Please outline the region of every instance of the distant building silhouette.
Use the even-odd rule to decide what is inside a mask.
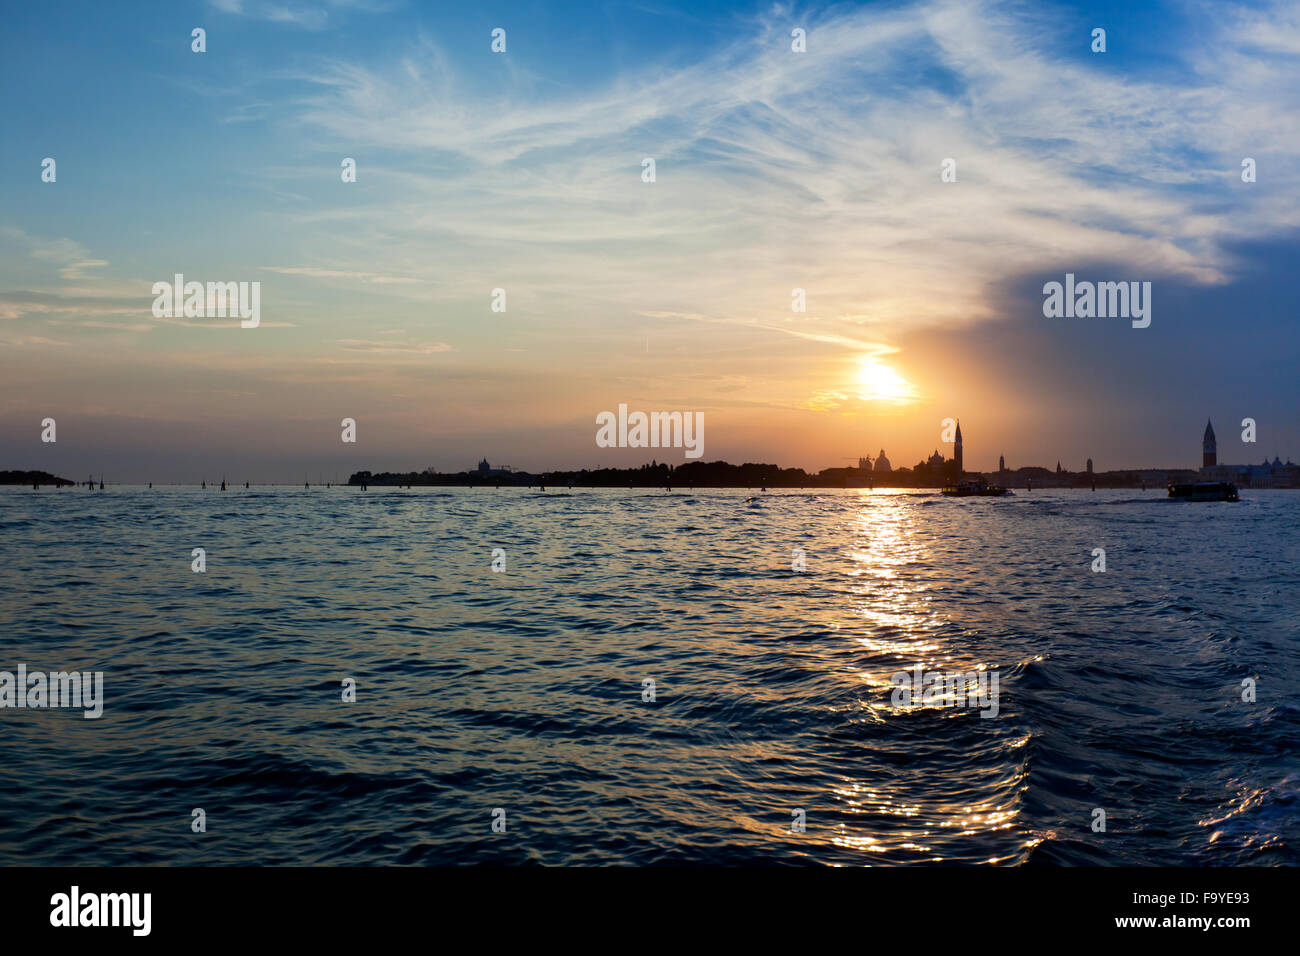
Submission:
[[[1290,461],[1283,463],[1277,455],[1271,463],[1266,457],[1260,465],[1246,465],[1218,464],[1217,459],[1217,443],[1211,423],[1207,419],[1207,424],[1203,437],[1203,465],[1201,469],[1201,477],[1208,480],[1233,482],[1243,487],[1256,488],[1300,488],[1300,466]]]
[[[690,462],[675,466],[655,462],[635,468],[606,468],[548,473],[546,483],[591,487],[661,486],[669,478],[673,487],[796,488],[837,488],[893,485],[897,487],[937,487],[939,482],[956,483],[957,458],[946,460],[936,474],[939,452],[920,460],[915,468],[903,467],[895,471],[883,448],[875,462],[870,456],[848,456],[859,468],[830,467],[816,473],[770,464],[711,462]],[[1216,443],[1211,422],[1207,421],[1203,439],[1206,464],[1199,472],[1182,468],[1162,469],[1140,468],[1097,472],[1093,459],[1087,459],[1085,473],[1066,471],[1058,459],[1055,474],[1047,467],[1025,465],[1009,471],[1004,454],[998,457],[999,484],[1019,488],[1079,488],[1162,487],[1165,483],[1203,480],[1232,482],[1245,489],[1300,489],[1300,466],[1276,454],[1256,465],[1218,464]],[[506,485],[534,485],[538,476],[503,465],[494,468],[484,457],[472,471],[441,475],[432,466],[421,473],[356,472],[349,480],[350,485],[480,485],[488,475]],[[35,482],[34,473],[0,472],[0,484],[13,483],[12,476],[17,474],[21,483]],[[954,428],[954,451],[961,451],[961,432]],[[41,486],[57,480],[41,473]],[[85,487],[96,487],[93,479],[86,480]]]
[[[954,458],[957,475],[960,478],[963,473],[963,440],[959,421],[958,419],[956,430],[954,444]]]

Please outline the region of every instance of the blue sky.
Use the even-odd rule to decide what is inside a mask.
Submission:
[[[1099,467],[1194,464],[1203,420],[1260,422],[1259,446],[1224,451],[1230,461],[1299,455],[1295,265],[1300,218],[1296,147],[1300,18],[1294,5],[910,3],[864,4],[591,3],[451,4],[222,2],[19,5],[8,12],[0,42],[4,137],[0,173],[0,466],[119,473],[124,479],[191,480],[229,466],[269,481],[368,468],[464,467],[481,456],[532,469],[640,462],[640,452],[597,449],[593,416],[618,405],[706,412],[709,459],[768,460],[815,469],[885,447],[897,465],[932,451],[943,417],[962,417],[972,467],[1096,459]],[[153,318],[150,285],[178,271],[193,279],[261,281],[262,327]],[[1039,288],[1068,271],[1098,280],[1152,281],[1153,327],[1136,331],[1120,320],[1045,320]],[[873,395],[863,370],[884,364],[909,384],[907,396]],[[340,448],[338,420],[358,419],[359,444]],[[59,420],[58,446],[39,444],[39,421]],[[357,159],[357,183],[340,182],[341,158]],[[791,313],[791,288],[807,289],[808,312]],[[506,314],[487,308],[494,287],[508,290]],[[1092,28],[1107,29],[1107,53],[1089,51]],[[56,158],[58,182],[41,183],[40,161]],[[940,182],[940,161],[957,159],[957,183]],[[1241,182],[1241,158],[1257,160],[1258,182]],[[192,28],[207,30],[207,53],[190,52]],[[492,28],[507,30],[507,53],[490,52]],[[792,28],[807,30],[807,53],[790,51]],[[641,182],[642,158],[656,158],[656,183]]]

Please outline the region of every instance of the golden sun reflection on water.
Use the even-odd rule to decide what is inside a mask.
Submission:
[[[892,703],[893,676],[901,671],[980,673],[996,667],[962,646],[941,597],[934,595],[932,568],[944,560],[932,546],[934,530],[923,525],[919,503],[923,496],[908,492],[863,492],[861,504],[844,526],[848,563],[845,598],[832,625],[866,652],[866,666],[857,666],[853,674],[860,688],[856,719],[866,718],[868,725],[893,729],[872,746],[873,755],[898,767],[887,783],[845,777],[828,792],[840,808],[862,822],[838,822],[827,839],[834,845],[887,861],[941,862],[946,858],[971,858],[952,853],[955,838],[973,839],[1016,829],[1025,772],[1024,754],[1029,735],[1003,740],[996,726],[960,723],[980,718],[945,701],[906,707]],[[970,735],[978,751],[973,761],[992,764],[975,772],[960,762],[934,768],[926,763],[924,742],[897,743],[894,734],[913,713],[923,709],[953,724],[952,736]],[[990,864],[1020,862],[1024,849],[984,858]]]
[[[938,650],[938,645],[929,638],[929,631],[942,622],[933,609],[925,580],[904,576],[904,569],[928,561],[929,555],[917,532],[915,510],[902,494],[871,494],[869,505],[858,512],[850,530],[855,539],[849,553],[852,564],[848,574],[854,581],[850,589],[859,600],[854,609],[861,622],[869,626],[871,633],[859,639],[868,649],[881,654],[911,656]],[[900,637],[890,636],[899,631]]]

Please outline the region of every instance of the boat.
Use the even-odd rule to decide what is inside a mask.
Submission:
[[[1236,484],[1229,482],[1191,482],[1187,483],[1169,483],[1168,488],[1168,498],[1189,501],[1222,501],[1235,502],[1240,500]]]
[[[962,480],[956,485],[942,488],[941,494],[945,496],[954,497],[981,496],[1003,496],[1011,493],[1008,489],[1000,485],[990,484],[982,478],[975,480]]]

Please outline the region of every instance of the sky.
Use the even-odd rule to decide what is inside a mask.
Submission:
[[[191,3],[11,5],[0,47],[0,467],[132,481],[339,479],[357,470],[465,470],[481,459],[532,471],[686,461],[682,449],[598,448],[596,415],[619,407],[704,414],[704,460],[761,461],[819,471],[884,451],[896,467],[940,451],[943,419],[961,419],[968,470],[1012,466],[1198,467],[1205,420],[1214,420],[1221,462],[1300,459],[1300,298],[1295,287],[1300,248],[1300,8],[1293,4],[1059,4],[950,0],[854,4],[558,2],[452,4],[370,0],[214,0]],[[1151,326],[1135,329],[1127,318],[1045,317],[1043,286],[1070,273],[1081,280],[1151,282]],[[154,316],[152,285],[179,273],[196,281],[260,282],[261,320]],[[1256,420],[1257,443],[1240,441],[1243,418]],[[356,420],[356,443],[341,442],[341,419]],[[43,419],[56,419],[57,441],[42,442]],[[356,182],[342,182],[343,159],[356,160]],[[506,52],[491,51],[493,29],[505,30]],[[1092,52],[1095,28],[1106,30],[1106,52]],[[194,28],[205,30],[206,52],[192,51]],[[42,181],[44,158],[55,159],[55,182]],[[492,311],[493,289],[505,289],[505,311]]]

